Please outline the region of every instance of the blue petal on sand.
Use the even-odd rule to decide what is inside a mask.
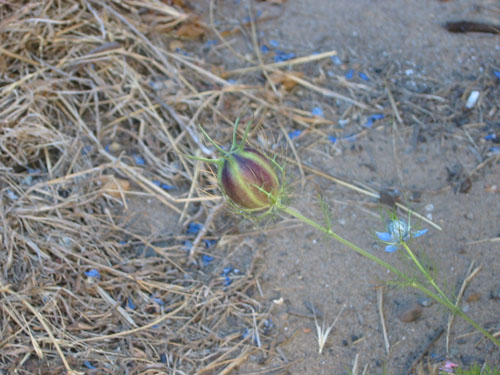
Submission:
[[[385,251],[389,253],[395,252],[398,248],[396,245],[388,245],[387,247],[386,245]]]

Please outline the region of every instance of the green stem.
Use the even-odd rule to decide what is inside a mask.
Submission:
[[[446,300],[448,304],[454,305],[449,299],[446,295],[439,287],[435,282],[431,275],[428,272],[422,265],[418,259],[413,252],[405,242],[402,242],[402,245],[407,252],[413,262],[417,267],[419,270],[426,278],[432,286],[444,300]]]
[[[278,208],[288,214],[319,230],[320,231],[333,238],[357,252],[363,256],[366,257],[376,263],[389,270],[406,281],[411,283],[411,280],[403,273],[391,265],[387,263],[363,249],[354,244],[338,235],[329,228],[327,228],[312,220],[304,216],[298,211],[292,208],[284,206],[279,205]]]
[[[412,280],[406,275],[393,266],[338,235],[329,228],[325,227],[311,219],[303,215],[298,211],[290,207],[285,206],[278,202],[276,205],[278,209],[294,217],[327,235],[332,238],[347,246],[361,255],[373,261],[396,275],[407,282],[407,285],[419,290],[426,295],[442,305],[448,308],[452,313],[460,316],[495,344],[500,347],[500,341],[482,327],[466,314],[457,306],[450,301],[437,285],[406,244],[403,241],[403,245],[411,258],[418,268],[426,277],[437,292],[437,294],[427,288],[421,284]]]

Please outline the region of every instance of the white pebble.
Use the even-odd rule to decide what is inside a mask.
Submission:
[[[474,107],[478,99],[480,94],[479,91],[472,91],[469,96],[465,105],[467,109],[470,109]]]

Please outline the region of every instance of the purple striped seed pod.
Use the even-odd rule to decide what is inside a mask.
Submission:
[[[219,182],[225,193],[234,203],[245,209],[256,210],[261,210],[271,207],[279,192],[280,186],[278,177],[274,168],[270,160],[254,149],[249,148],[245,148],[226,156],[222,168],[219,168]]]

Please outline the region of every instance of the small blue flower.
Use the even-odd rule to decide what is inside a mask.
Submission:
[[[295,138],[299,137],[302,132],[301,130],[296,130],[289,132],[288,135],[291,141],[292,140]]]
[[[266,54],[270,51],[269,47],[268,46],[264,44],[264,46],[263,44],[260,48],[261,53]]]
[[[328,140],[333,143],[335,144],[337,142],[337,138],[333,136],[328,136]]]
[[[411,238],[416,238],[421,236],[425,234],[428,230],[427,228],[422,230],[416,231],[411,231],[411,227],[403,220],[395,219],[390,221],[387,227],[388,231],[386,232],[376,232],[377,237],[382,241],[387,244],[385,251],[390,253],[394,252],[398,249],[400,244],[407,241]]]
[[[493,73],[499,80],[500,78],[500,71],[494,71]]]

